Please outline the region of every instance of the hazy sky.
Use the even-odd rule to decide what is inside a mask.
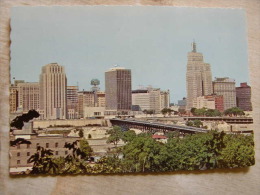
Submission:
[[[137,89],[139,85],[158,87],[164,90],[170,89],[171,101],[176,103],[180,99],[186,95],[186,74],[187,54],[191,49],[191,43],[194,39],[197,44],[197,51],[203,53],[205,62],[210,63],[213,77],[226,77],[235,78],[237,87],[240,82],[248,82],[248,68],[245,11],[240,9],[194,8],[182,8],[147,6],[80,6],[66,7],[57,6],[53,7],[12,7],[11,28],[11,77],[20,80],[24,80],[28,82],[38,82],[42,66],[51,63],[56,62],[61,65],[65,66],[68,81],[68,85],[79,85],[80,89],[90,90],[90,80],[97,77],[101,82],[100,88],[104,91],[104,72],[116,64],[132,70],[132,88]]]

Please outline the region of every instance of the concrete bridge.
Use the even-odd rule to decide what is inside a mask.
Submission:
[[[153,134],[156,132],[161,131],[165,133],[171,131],[177,131],[183,134],[184,134],[205,133],[209,131],[209,130],[206,129],[193,127],[176,125],[159,123],[156,122],[142,121],[131,119],[124,119],[126,120],[118,119],[110,119],[111,124],[114,126],[116,125],[121,127],[125,127],[139,129],[143,131],[147,131],[153,133]]]

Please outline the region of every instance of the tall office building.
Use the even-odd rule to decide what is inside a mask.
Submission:
[[[226,77],[222,78],[215,78],[215,80],[213,82],[213,90],[214,94],[218,95],[222,95],[223,96],[224,106],[224,110],[234,107],[236,107],[236,95],[235,80],[233,79],[227,78],[229,77]]]
[[[78,112],[77,108],[78,102],[78,86],[67,86],[67,94],[66,92],[67,100],[67,118],[69,119],[73,119],[78,118]]]
[[[64,67],[59,65],[56,63],[52,63],[46,65],[42,67],[42,71],[40,77],[40,108],[43,112],[44,116],[42,117],[45,119],[66,119],[67,117],[67,102],[66,98],[67,80]]]
[[[187,105],[186,109],[188,110],[192,108],[193,102],[194,99],[200,96],[208,95],[212,94],[212,76],[210,64],[204,62],[202,53],[197,52],[196,45],[195,41],[192,44],[192,51],[188,53],[188,59],[186,75],[186,81],[187,101]]]
[[[39,98],[40,94],[39,83],[33,82],[23,82],[17,84],[18,96],[18,106],[22,108],[23,112],[27,112],[32,109],[37,110],[39,109]]]
[[[115,67],[105,72],[105,93],[106,109],[111,115],[113,111],[114,113],[118,111],[125,112],[127,112],[131,110],[132,102],[131,71],[132,70],[119,67]]]
[[[24,83],[24,80],[16,80],[15,79],[14,84],[11,84],[9,89],[10,91],[9,99],[10,109],[10,113],[14,113],[16,112],[19,105],[18,102],[18,89],[17,85],[20,83]]]
[[[245,82],[246,83],[242,83],[241,82],[240,87],[236,87],[236,93],[237,107],[238,107],[245,111],[252,111],[251,94],[251,87]]]

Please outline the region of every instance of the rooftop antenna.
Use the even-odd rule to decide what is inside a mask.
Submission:
[[[193,38],[192,48],[192,52],[196,52],[196,44],[194,39]]]

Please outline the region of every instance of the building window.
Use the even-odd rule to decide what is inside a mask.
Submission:
[[[27,152],[27,156],[30,156],[30,152]]]
[[[17,164],[20,164],[20,160],[17,160]]]
[[[55,155],[58,155],[58,151],[57,152],[56,150]]]
[[[17,154],[18,158],[20,156],[20,152],[18,152]]]
[[[46,143],[46,148],[49,148],[49,143]]]
[[[55,143],[55,147],[57,148],[58,147],[58,143]]]

